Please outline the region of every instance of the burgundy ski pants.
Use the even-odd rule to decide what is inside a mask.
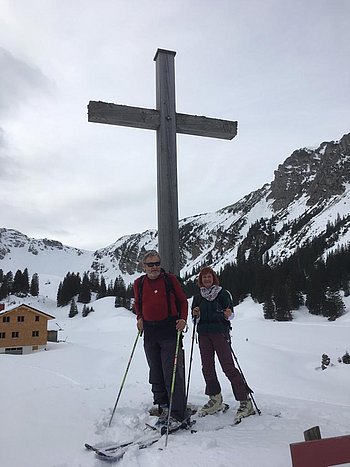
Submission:
[[[203,334],[199,334],[199,343],[202,365],[202,371],[206,385],[205,394],[210,395],[215,395],[221,392],[221,387],[217,375],[215,367],[215,353],[217,356],[224,373],[229,380],[236,400],[243,401],[247,399],[249,393],[247,387],[241,374],[235,366],[231,351],[229,336],[222,333],[207,333]]]

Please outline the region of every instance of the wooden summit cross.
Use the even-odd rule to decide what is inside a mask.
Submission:
[[[174,59],[176,52],[162,49],[158,49],[154,58],[156,62],[156,110],[92,101],[88,104],[88,121],[92,122],[156,130],[157,134],[157,186],[158,208],[158,243],[164,269],[178,275],[180,270],[178,211],[177,169],[176,133],[225,139],[232,139],[237,133],[237,122],[177,113],[175,102],[175,74]]]

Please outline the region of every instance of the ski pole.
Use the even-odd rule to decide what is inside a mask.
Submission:
[[[194,317],[193,325],[193,329],[191,345],[190,359],[189,366],[189,370],[187,384],[186,391],[185,406],[187,410],[187,405],[189,392],[190,380],[192,366],[193,356],[193,351],[195,336],[196,327],[197,323],[197,317]]]
[[[171,415],[172,405],[174,392],[176,373],[178,356],[180,344],[180,341],[181,331],[177,331],[177,336],[174,360],[172,379],[170,391],[170,397],[167,422],[166,436],[165,443],[165,447],[167,447],[168,438],[169,432],[170,417]]]
[[[240,366],[236,356],[233,350],[231,343],[230,344],[230,349],[239,370],[241,374],[245,384],[248,390],[253,403],[259,415],[261,415],[261,412],[257,405],[253,396],[253,392],[252,390],[247,383],[246,379]]]
[[[111,423],[117,406],[121,395],[122,389],[123,389],[126,378],[133,356],[138,340],[138,338],[142,335],[142,331],[138,330],[137,334],[128,363],[122,381],[117,398],[113,409],[111,417],[109,423],[109,428],[111,425]]]

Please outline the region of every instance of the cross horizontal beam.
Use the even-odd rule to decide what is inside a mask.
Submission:
[[[159,129],[160,123],[160,114],[158,110],[121,105],[96,101],[90,101],[88,107],[88,122],[108,124],[138,128],[155,130]],[[176,133],[216,138],[230,140],[234,138],[237,134],[237,122],[194,115],[176,113]]]

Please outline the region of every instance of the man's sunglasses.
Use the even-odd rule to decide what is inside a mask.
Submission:
[[[160,262],[160,261],[156,262],[152,262],[144,263],[147,267],[151,267],[150,268],[155,266],[158,267],[159,267],[161,263]]]

